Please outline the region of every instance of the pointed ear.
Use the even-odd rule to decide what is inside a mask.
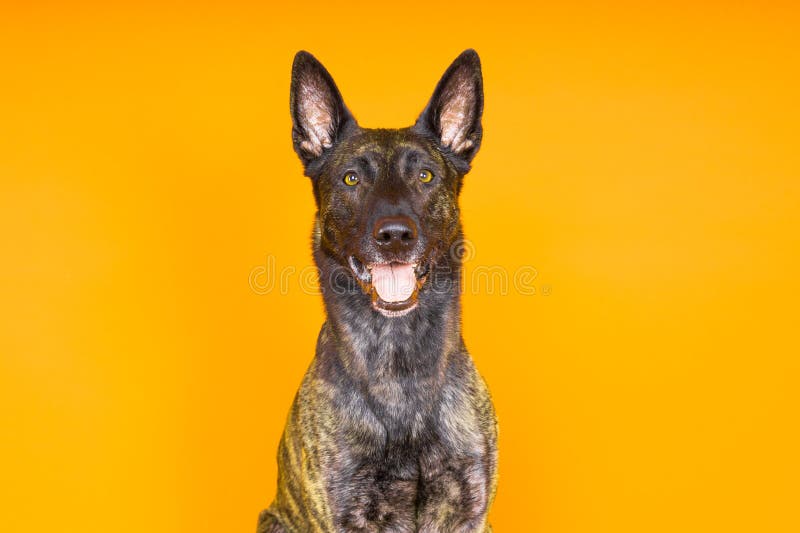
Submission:
[[[439,82],[430,101],[419,117],[413,129],[421,133],[433,136],[445,152],[449,152],[468,167],[469,163],[477,152],[480,145],[482,134],[481,118],[483,109],[483,83],[479,56],[474,50],[470,49],[461,53],[449,67]]]
[[[290,98],[290,107],[293,123],[292,137],[295,150],[306,168],[321,156],[325,151],[333,146],[347,128],[357,126],[352,116],[346,107],[340,93],[331,76],[321,63],[309,52],[301,51],[295,55],[292,70]]]

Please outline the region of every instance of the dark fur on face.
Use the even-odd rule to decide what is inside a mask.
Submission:
[[[320,334],[316,356],[296,396],[279,449],[279,484],[277,497],[258,522],[260,532],[357,531],[413,532],[489,531],[486,517],[496,484],[496,422],[488,393],[465,348],[460,333],[460,245],[462,234],[457,201],[464,176],[481,143],[483,94],[479,57],[470,49],[461,54],[447,70],[414,126],[402,129],[365,129],[358,126],[326,69],[308,52],[297,53],[292,72],[291,103],[294,147],[312,181],[317,210],[312,243],[328,318]]]

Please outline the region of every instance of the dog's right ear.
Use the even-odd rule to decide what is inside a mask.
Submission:
[[[445,153],[465,172],[469,169],[469,164],[479,149],[482,137],[481,117],[483,110],[483,85],[480,60],[476,51],[469,49],[461,53],[445,72],[438,84],[431,99],[413,127],[416,131],[434,138]]]
[[[295,150],[306,168],[331,148],[347,129],[358,125],[346,107],[340,93],[331,76],[321,63],[309,52],[301,51],[295,55],[292,70],[290,100],[290,107],[293,123],[292,137]]]

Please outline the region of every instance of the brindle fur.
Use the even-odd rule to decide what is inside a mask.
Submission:
[[[397,130],[360,128],[344,105],[336,86],[324,67],[307,52],[298,52],[293,66],[291,100],[294,145],[312,182],[317,208],[312,244],[328,318],[319,335],[316,354],[294,400],[278,450],[279,475],[277,497],[259,517],[258,533],[355,532],[488,532],[487,514],[496,488],[497,428],[490,396],[464,345],[460,325],[460,258],[457,250],[462,238],[457,201],[463,177],[481,141],[482,82],[478,55],[470,49],[459,56],[445,74],[415,126]],[[420,240],[414,249],[391,258],[423,260],[430,268],[418,293],[418,306],[405,316],[389,317],[377,312],[347,260],[352,254],[367,260],[389,260],[370,240],[376,218],[399,213],[414,218],[420,229]],[[354,169],[362,179],[354,188],[343,184],[342,176]],[[421,168],[432,170],[436,179],[424,184],[417,177]]]

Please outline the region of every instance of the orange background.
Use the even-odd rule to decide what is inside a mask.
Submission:
[[[625,3],[460,3],[301,2],[292,7],[254,3],[5,3],[0,18],[0,446],[0,530],[11,532],[183,532],[254,531],[257,514],[274,495],[276,447],[290,402],[311,357],[323,315],[319,296],[300,290],[298,276],[310,264],[309,239],[314,208],[310,187],[291,148],[288,106],[289,71],[294,51],[307,48],[329,68],[362,126],[410,125],[450,61],[464,48],[475,47],[483,59],[486,92],[485,141],[461,196],[466,232],[476,252],[468,267],[537,268],[536,295],[469,290],[464,299],[465,339],[495,398],[501,425],[500,489],[491,516],[497,532],[800,532],[800,473],[798,299],[800,204],[799,9],[787,2]],[[270,256],[279,270],[294,266],[287,290],[258,294],[247,281]]]

